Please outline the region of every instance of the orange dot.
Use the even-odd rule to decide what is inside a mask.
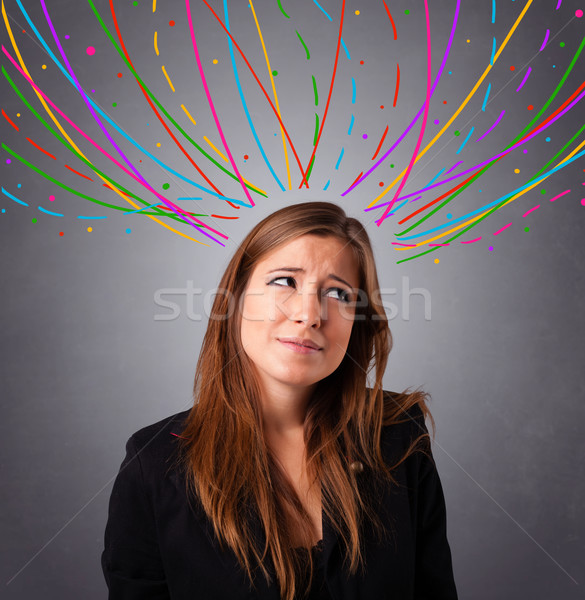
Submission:
[[[174,25],[175,27],[175,22],[174,20],[170,20],[169,22],[169,26],[173,27]]]
[[[363,65],[364,63],[364,61],[362,60],[360,60],[360,65]]]
[[[528,105],[527,110],[533,110],[534,106],[533,108],[533,105]]]
[[[120,71],[117,75],[118,78],[122,78],[122,74]]]
[[[515,66],[513,65],[510,66],[510,71],[514,71],[515,70]]]

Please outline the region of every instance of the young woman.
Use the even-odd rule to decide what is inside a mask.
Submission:
[[[256,225],[243,241],[224,273],[213,305],[196,370],[193,408],[136,432],[127,442],[127,451],[111,495],[102,564],[111,599],[209,600],[382,599],[455,600],[457,596],[446,532],[446,511],[441,484],[433,461],[425,418],[429,416],[424,393],[393,393],[382,391],[382,380],[392,343],[387,318],[380,300],[378,279],[369,237],[362,225],[333,203],[309,202],[280,209]]]

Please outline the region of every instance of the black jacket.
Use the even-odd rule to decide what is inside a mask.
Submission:
[[[270,585],[259,573],[253,589],[230,549],[221,551],[211,525],[201,507],[189,508],[183,476],[174,468],[169,469],[175,454],[177,440],[189,411],[184,411],[142,429],[131,436],[126,445],[127,452],[111,494],[102,563],[110,600],[279,600],[278,584],[274,578]],[[337,534],[323,512],[323,555],[326,584],[333,600],[383,599],[402,600],[457,600],[457,594],[453,576],[450,550],[446,535],[446,513],[442,487],[433,460],[421,452],[415,452],[393,472],[400,486],[386,486],[379,496],[382,520],[394,533],[381,544],[374,544],[373,539],[365,539],[366,573],[350,575],[342,567],[343,557]],[[421,410],[416,407],[407,422],[383,428],[382,449],[385,459],[393,462],[404,453],[411,439],[426,430]],[[359,485],[369,485],[367,470],[358,476]],[[256,530],[259,540],[264,541],[259,525]]]

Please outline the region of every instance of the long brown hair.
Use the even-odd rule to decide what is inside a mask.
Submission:
[[[304,424],[306,466],[310,481],[320,481],[324,513],[339,533],[351,573],[364,566],[360,542],[364,519],[381,535],[385,533],[365,494],[356,486],[356,473],[348,465],[358,459],[368,471],[394,482],[391,471],[416,449],[426,434],[419,436],[395,465],[386,465],[380,447],[381,427],[405,420],[404,412],[417,403],[427,417],[426,395],[421,391],[383,396],[382,382],[392,341],[386,315],[379,297],[379,285],[373,253],[367,232],[358,220],[347,216],[339,206],[324,202],[309,202],[288,206],[275,212],[257,224],[244,239],[226,268],[213,304],[196,369],[194,389],[194,404],[179,442],[189,497],[198,501],[210,520],[220,545],[230,547],[253,584],[255,565],[271,581],[268,565],[271,558],[282,600],[293,600],[307,566],[293,547],[293,531],[305,533],[306,549],[310,548],[311,521],[292,485],[278,464],[265,441],[260,406],[260,390],[251,362],[242,348],[240,333],[243,295],[253,269],[270,251],[303,235],[332,236],[351,247],[359,267],[361,299],[357,304],[348,348],[340,365],[333,373],[318,383],[308,406]],[[264,548],[260,548],[251,528],[250,517],[256,518],[265,536]],[[313,572],[313,563],[309,552],[309,585]]]

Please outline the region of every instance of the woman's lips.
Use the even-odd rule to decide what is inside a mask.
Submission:
[[[297,343],[279,339],[280,343],[294,352],[304,354],[310,354],[319,352],[321,350],[318,348],[314,348]]]

